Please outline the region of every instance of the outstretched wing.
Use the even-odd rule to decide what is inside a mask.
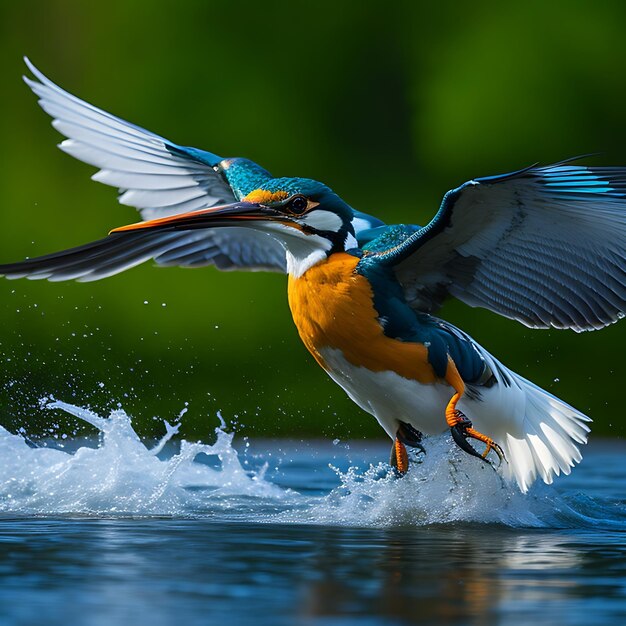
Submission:
[[[143,219],[152,219],[234,202],[238,199],[227,182],[215,168],[222,158],[209,152],[177,145],[164,138],[120,119],[85,102],[60,88],[41,73],[26,59],[27,65],[37,80],[24,79],[38,97],[41,107],[53,117],[53,126],[68,138],[59,145],[61,149],[82,161],[100,168],[92,179],[120,188],[119,202],[138,208]],[[133,233],[118,233],[82,246],[16,263],[0,265],[0,274],[10,278],[92,281],[116,274],[151,259],[162,265],[196,267],[213,265],[222,270],[244,269],[286,272],[286,256],[281,243],[268,234],[244,228],[228,227],[196,231]],[[357,236],[382,226],[382,222],[368,215],[354,211],[353,224]]]
[[[568,162],[546,167],[532,167],[510,174],[472,180],[446,194],[435,218],[426,226],[400,240],[397,244],[373,255],[377,261],[392,266],[410,304],[417,310],[433,312],[449,294],[472,306],[484,307],[534,328],[569,328],[579,331],[601,328],[623,317],[626,310],[626,168],[574,166]]]
[[[151,219],[210,207],[236,201],[233,191],[219,172],[213,169],[223,158],[209,152],[177,145],[164,138],[118,118],[83,101],[54,84],[26,59],[28,67],[37,80],[24,79],[39,99],[39,104],[53,119],[52,125],[67,138],[59,146],[63,151],[99,169],[92,179],[119,188],[119,202],[138,208],[143,219]],[[208,230],[190,237],[188,233],[181,233],[176,237],[169,237],[169,249],[160,248],[161,254],[155,258],[158,263],[189,266],[215,265],[221,269],[256,269],[286,271],[285,255],[280,243],[268,236],[258,236],[242,229],[234,228],[217,231]]]
[[[97,280],[117,274],[152,259],[162,265],[172,265],[192,267],[204,266],[210,263],[223,270],[240,269],[259,269],[276,270],[286,257],[282,249],[277,249],[272,258],[274,240],[262,233],[254,233],[240,229],[241,233],[235,237],[227,231],[236,229],[223,228],[215,232],[215,236],[207,239],[204,231],[164,232],[145,232],[113,233],[103,239],[63,251],[10,264],[0,264],[0,275],[10,279],[23,278],[57,281],[74,280],[85,282]],[[269,245],[265,245],[264,239],[270,240]]]

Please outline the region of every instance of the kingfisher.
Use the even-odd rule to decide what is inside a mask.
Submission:
[[[483,307],[532,328],[572,329],[578,332],[603,328],[622,318],[626,310],[626,167],[588,167],[569,160],[546,166],[535,165],[506,174],[473,179],[446,193],[437,212],[428,225],[388,224],[352,208],[325,184],[306,178],[275,177],[247,158],[226,158],[196,148],[179,145],[110,114],[66,92],[25,60],[34,78],[24,78],[64,139],[61,150],[99,169],[91,178],[120,189],[119,202],[138,208],[143,221],[114,229],[98,241],[60,252],[0,266],[0,274],[8,278],[91,281],[110,276],[152,259],[160,266],[215,266],[221,270],[264,270],[288,273],[288,301],[298,334],[315,360],[360,408],[374,416],[392,441],[391,464],[400,476],[410,468],[407,447],[424,451],[423,435],[450,431],[453,443],[467,453],[493,465],[525,493],[538,477],[548,484],[582,459],[579,447],[587,442],[589,417],[506,367],[466,333],[436,315],[443,302],[452,297],[474,307]]]

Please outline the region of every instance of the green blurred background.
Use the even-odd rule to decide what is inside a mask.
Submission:
[[[225,155],[253,158],[277,175],[309,176],[326,182],[355,207],[390,221],[427,222],[446,190],[468,179],[600,150],[596,163],[626,165],[626,4],[620,2],[428,3],[410,2],[168,2],[164,0],[0,2],[0,46],[2,166],[0,170],[0,262],[8,262],[61,249],[102,237],[111,227],[136,220],[134,210],[117,204],[115,190],[89,181],[94,170],[55,149],[60,138],[21,80],[24,53],[56,82],[90,102],[178,142]],[[183,435],[202,438],[213,428],[217,409],[249,435],[353,437],[382,435],[374,419],[353,405],[315,363],[300,343],[289,315],[284,276],[152,267],[148,264],[98,283],[0,282],[0,424],[36,435],[58,422],[65,432],[70,420],[41,411],[38,399],[48,395],[103,411],[121,405],[136,418],[142,435],[163,430],[155,415],[173,420],[184,407]],[[595,333],[532,331],[490,313],[453,302],[442,315],[465,329],[509,366],[593,416],[595,433],[623,435],[622,403],[626,322]]]

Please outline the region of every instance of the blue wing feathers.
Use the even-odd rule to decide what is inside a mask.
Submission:
[[[540,169],[537,174],[541,183],[546,187],[557,188],[558,192],[600,194],[604,196],[614,196],[618,198],[623,198],[626,191],[626,168],[596,168],[580,166],[571,166],[567,167],[555,166]]]
[[[438,212],[428,225],[412,233],[404,232],[389,246],[382,236],[366,246],[370,252],[362,262],[377,263],[393,269],[412,307],[417,311],[434,312],[450,294],[471,305],[484,307],[533,327],[571,328],[578,331],[600,328],[621,319],[626,311],[626,167],[591,167],[561,163],[544,167],[533,166],[509,174],[475,179],[445,194]]]
[[[211,167],[217,166],[224,158],[210,152],[192,147],[182,146],[177,145],[167,141],[165,143],[165,147],[173,154],[184,157]]]

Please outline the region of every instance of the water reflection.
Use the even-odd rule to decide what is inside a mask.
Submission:
[[[614,545],[614,555],[618,562],[620,581],[610,581],[594,567],[594,545],[574,541],[571,533],[553,533],[508,531],[488,526],[476,527],[415,529],[404,531],[394,530],[363,536],[353,531],[337,531],[325,534],[308,568],[314,575],[301,582],[301,616],[333,616],[349,614],[379,615],[404,621],[445,624],[490,623],[506,618],[506,622],[528,624],[528,616],[532,614],[562,622],[564,607],[573,606],[572,599],[591,599],[598,590],[605,596],[618,595],[623,585],[624,551],[621,542]],[[619,610],[625,609],[622,597]]]
[[[181,619],[210,623],[228,619],[237,624],[362,623],[367,617],[386,620],[371,623],[506,624],[551,623],[583,623],[584,606],[593,607],[594,624],[607,623],[626,614],[626,555],[622,534],[573,531],[521,531],[486,525],[375,530],[367,529],[216,523],[205,520],[37,520],[0,522],[0,614],[26,623],[45,612],[53,617],[47,623],[124,623],[132,618],[137,623],[164,624]]]

